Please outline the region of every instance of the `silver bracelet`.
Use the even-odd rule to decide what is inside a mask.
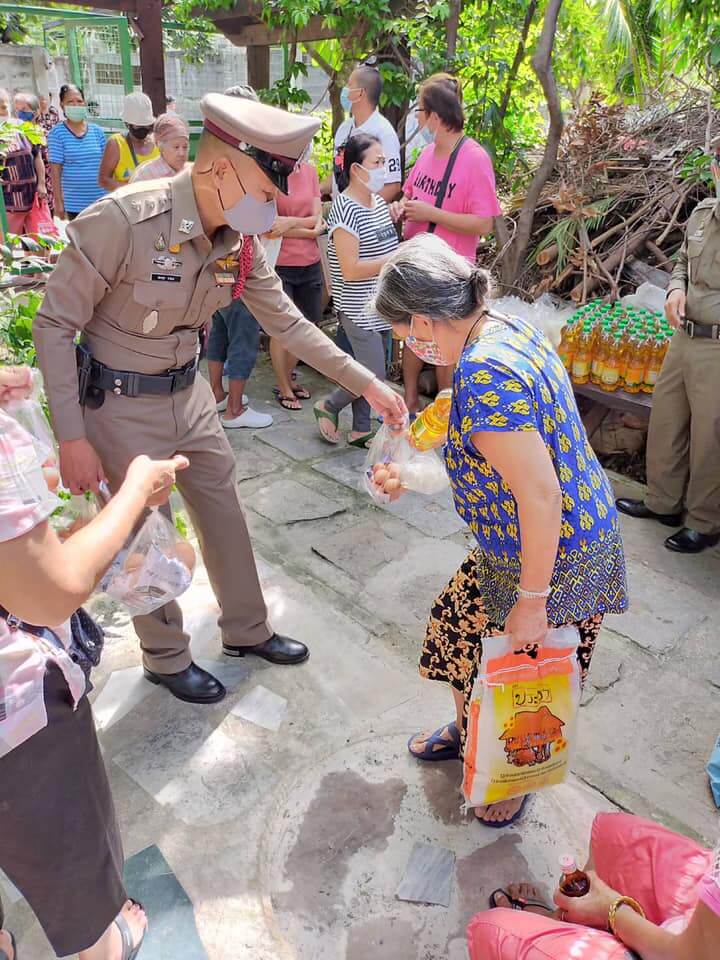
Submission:
[[[518,586],[517,592],[519,597],[522,597],[526,599],[547,599],[551,592],[550,587],[543,591],[538,591],[540,592],[526,590]]]

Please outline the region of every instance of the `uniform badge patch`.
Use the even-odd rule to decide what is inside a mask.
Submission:
[[[180,252],[180,244],[171,244],[168,249],[169,249],[169,252],[175,254]]]
[[[161,232],[157,237],[154,242],[154,249],[159,252],[166,250],[166,241],[164,236]]]
[[[239,260],[237,256],[230,255],[224,258],[218,259],[215,261],[218,268],[223,271],[230,271],[238,269],[239,265]]]
[[[185,234],[189,234],[195,225],[193,220],[182,219],[178,227],[178,232]]]
[[[153,265],[158,267],[162,270],[169,270],[180,269],[182,266],[182,261],[170,256],[162,256],[160,257],[155,257],[152,261]]]
[[[232,285],[236,282],[236,278],[233,274],[229,273],[215,273],[215,278],[216,284],[221,285]]]

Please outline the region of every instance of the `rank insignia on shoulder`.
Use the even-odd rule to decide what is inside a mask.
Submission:
[[[195,225],[193,220],[182,219],[178,227],[178,232],[185,234],[189,234]]]
[[[159,252],[166,250],[166,241],[164,236],[161,232],[157,237],[154,242],[154,249]]]

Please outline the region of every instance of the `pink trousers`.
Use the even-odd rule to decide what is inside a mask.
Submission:
[[[712,861],[711,851],[653,822],[624,813],[598,815],[593,824],[590,848],[596,872],[612,889],[636,899],[642,905],[648,919],[658,925],[675,918],[689,916],[697,903],[699,886]],[[614,960],[632,960],[636,956],[609,933],[559,921],[526,912],[503,909],[492,909],[479,914],[468,925],[468,939],[470,960]]]

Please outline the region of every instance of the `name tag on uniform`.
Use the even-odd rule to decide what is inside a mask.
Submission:
[[[151,280],[155,281],[177,283],[181,283],[181,277],[178,275],[169,274],[165,273],[151,273]]]
[[[236,278],[233,274],[229,273],[215,273],[215,280],[217,285],[232,285],[236,282]]]

